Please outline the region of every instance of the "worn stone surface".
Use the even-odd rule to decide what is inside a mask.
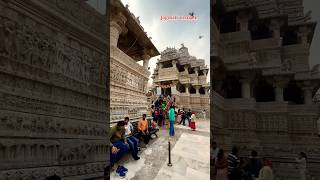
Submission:
[[[182,179],[188,179],[192,177],[196,179],[195,175],[204,179],[209,179],[210,170],[209,163],[209,130],[210,124],[209,120],[204,121],[200,119],[197,123],[197,131],[192,131],[187,126],[175,125],[175,136],[171,139],[172,167],[167,167],[168,159],[168,129],[161,128],[158,134],[159,137],[151,141],[147,148],[143,148],[139,155],[141,159],[135,162],[129,154],[122,159],[118,164],[122,165],[129,169],[125,179],[138,180],[144,180],[161,179],[168,180],[173,179],[177,180]],[[120,178],[115,175],[114,171],[109,178],[116,180]]]
[[[153,44],[144,31],[137,18],[130,12],[128,8],[123,5],[120,0],[111,0],[110,17],[110,114],[111,122],[113,123],[122,120],[127,116],[135,120],[142,117],[142,114],[147,114],[147,108],[148,106],[146,92],[147,94],[147,83],[150,72],[148,70],[147,64],[150,58],[159,54]],[[143,66],[137,63],[137,62],[144,59],[144,64]],[[133,43],[136,39],[136,43],[132,44]]]
[[[320,106],[313,101],[313,97],[320,86],[320,78],[318,68],[309,68],[309,49],[311,44],[316,23],[303,13],[303,0],[276,1],[247,0],[243,1],[225,0],[212,4],[212,12],[218,9],[223,10],[212,14],[211,28],[212,40],[211,60],[214,65],[211,72],[213,85],[211,113],[212,121],[211,132],[214,140],[224,149],[230,150],[232,145],[237,145],[240,149],[240,155],[246,157],[250,156],[250,151],[254,149],[258,151],[262,158],[264,156],[273,159],[275,174],[278,179],[297,179],[296,163],[294,159],[300,151],[306,152],[308,156],[308,179],[320,177],[319,171],[315,170],[320,168],[319,158],[320,147],[317,124],[320,114]],[[223,22],[223,17],[230,17],[228,24]],[[280,17],[282,13],[289,16]]]
[[[108,75],[106,63],[106,20],[105,16],[97,12],[83,1],[72,0],[68,1],[42,1],[38,0],[22,1],[9,0],[11,1],[0,1],[0,138],[0,179],[43,179],[54,174],[66,178],[81,179],[81,177],[102,176],[108,150],[106,139],[108,126],[106,122],[108,116],[106,107],[107,97],[105,92]]]

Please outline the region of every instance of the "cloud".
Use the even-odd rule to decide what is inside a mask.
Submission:
[[[199,1],[189,0],[160,0],[162,1],[154,0],[122,0],[123,4],[129,4],[129,9],[135,16],[139,16],[140,21],[148,35],[152,37],[152,41],[158,50],[161,52],[167,47],[173,47],[180,48],[180,44],[183,43],[188,48],[191,55],[200,59],[204,59],[209,68],[210,66],[210,0],[204,0]],[[194,11],[195,16],[199,17],[199,21],[161,21],[160,16],[185,16]],[[149,63],[151,75],[153,73],[156,63],[158,56],[151,59]],[[201,35],[205,36],[201,39],[197,37]]]

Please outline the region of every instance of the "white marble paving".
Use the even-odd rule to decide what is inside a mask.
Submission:
[[[158,180],[195,180],[193,179],[210,180],[210,138],[205,136],[196,135],[187,133],[183,133],[174,147],[171,152],[172,154],[172,161],[173,167],[167,167],[168,158],[163,166],[162,166],[155,179]]]

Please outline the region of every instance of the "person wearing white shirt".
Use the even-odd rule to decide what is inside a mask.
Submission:
[[[129,120],[129,117],[125,117],[125,124],[126,122],[125,129],[125,136],[127,139],[127,143],[128,143],[131,150],[131,153],[136,154],[138,154],[139,146],[139,140],[135,137],[132,135],[133,130],[133,126]],[[140,157],[136,156],[135,159],[140,159]]]

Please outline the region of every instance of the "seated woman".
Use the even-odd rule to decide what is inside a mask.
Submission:
[[[135,137],[134,137],[132,133],[133,131],[133,126],[130,121],[129,118],[130,117],[125,117],[125,131],[126,129],[125,134],[126,139],[127,137],[127,141],[131,150],[132,156],[136,157],[137,159],[141,159],[137,156],[136,155],[138,154],[139,144],[139,140]]]

